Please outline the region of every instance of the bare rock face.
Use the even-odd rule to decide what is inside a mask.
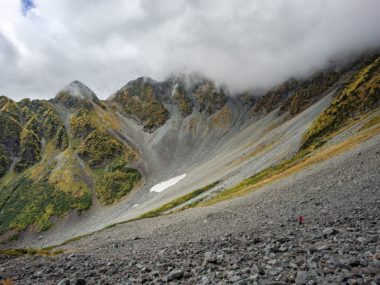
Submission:
[[[109,98],[109,101],[113,104],[115,108],[121,107],[120,110],[143,125],[145,131],[152,132],[163,125],[169,119],[174,111],[170,111],[173,107],[177,109],[183,117],[187,117],[195,110],[208,116],[212,115],[223,108],[228,100],[227,91],[222,88],[218,87],[211,80],[200,78],[193,82],[187,82],[187,78],[173,77],[161,82],[156,81],[150,78],[141,77],[128,83]]]

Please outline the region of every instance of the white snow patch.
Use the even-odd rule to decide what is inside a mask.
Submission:
[[[186,173],[172,178],[168,180],[161,182],[153,186],[150,190],[150,192],[155,192],[159,193],[174,185],[184,178],[186,177]]]

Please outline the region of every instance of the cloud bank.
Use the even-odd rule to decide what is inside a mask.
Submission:
[[[184,73],[199,72],[238,91],[256,87],[263,88],[276,84],[292,76],[301,76],[316,68],[320,68],[337,55],[348,54],[380,45],[380,23],[379,18],[380,0],[268,0],[264,1],[254,0],[178,0],[174,1],[160,0],[94,0],[88,1],[66,0],[52,0],[18,1],[0,0],[0,93],[18,100],[25,97],[38,98],[51,98],[61,88],[74,80],[80,80],[94,90],[101,98],[105,98],[130,80],[143,75],[149,76],[160,80],[173,73]]]

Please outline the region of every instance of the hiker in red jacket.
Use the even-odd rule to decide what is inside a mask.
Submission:
[[[304,220],[304,217],[301,215],[298,217],[299,225],[303,224]]]

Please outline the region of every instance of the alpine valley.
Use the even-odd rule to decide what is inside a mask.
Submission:
[[[92,90],[79,81],[74,81],[49,100],[23,100],[16,102],[5,96],[0,96],[0,236],[3,253],[52,255],[64,252],[52,261],[61,264],[69,278],[84,278],[91,281],[102,280],[107,284],[134,284],[188,280],[190,284],[213,284],[224,281],[228,283],[277,278],[277,283],[258,283],[263,284],[288,284],[299,278],[325,280],[326,276],[343,276],[344,269],[351,273],[347,280],[356,274],[351,269],[366,264],[350,260],[340,267],[328,264],[323,274],[313,278],[296,258],[285,266],[275,255],[291,253],[289,243],[306,244],[316,236],[332,242],[335,234],[354,231],[355,222],[349,219],[367,211],[368,226],[367,241],[375,236],[379,220],[379,207],[370,203],[379,202],[378,177],[379,158],[369,158],[362,167],[373,165],[359,178],[343,178],[350,171],[338,172],[344,167],[355,164],[354,156],[368,157],[380,149],[380,57],[377,51],[334,63],[303,78],[292,78],[266,91],[248,91],[238,95],[200,75],[171,76],[163,81],[142,77],[129,82],[111,95],[107,100],[100,100]],[[3,258],[0,273],[8,278],[19,276],[19,281],[38,282],[59,281],[63,275],[53,270],[49,272],[43,255],[34,261]],[[38,261],[45,266],[33,281],[6,270],[18,262],[33,263],[30,268],[38,268]],[[301,214],[313,225],[296,234],[281,230],[292,215]],[[359,185],[344,205],[339,203],[343,198],[323,184],[330,182],[347,189]],[[235,247],[248,254],[256,245],[258,256],[247,258],[235,256],[228,260],[222,259]],[[320,243],[314,250],[299,248],[298,254],[309,253],[308,257],[329,251],[332,245]],[[335,229],[331,226],[317,207],[329,207]],[[347,248],[338,254],[376,251],[369,241],[366,251]],[[110,274],[115,262],[123,262],[124,272]],[[302,179],[302,190],[298,184],[284,185],[289,177]],[[274,227],[278,238],[262,233],[266,227]],[[247,261],[256,259],[268,263],[268,267],[259,267]],[[99,257],[88,260],[84,251],[99,252]],[[327,257],[316,262],[314,270],[329,262]],[[91,273],[90,266],[105,269],[104,274]],[[217,252],[212,239],[216,239],[222,252]],[[323,164],[329,172],[316,172]],[[280,272],[290,272],[294,277],[285,276]],[[366,272],[370,279],[378,273]],[[347,209],[346,219],[338,220]],[[252,236],[253,223],[258,237]],[[177,235],[179,228],[188,235]],[[366,189],[373,192],[370,196],[365,194]],[[351,244],[348,237],[342,243]],[[169,263],[178,257],[181,261]],[[315,261],[307,262],[313,268]],[[119,256],[124,251],[125,260]],[[297,226],[289,226],[289,232]]]

